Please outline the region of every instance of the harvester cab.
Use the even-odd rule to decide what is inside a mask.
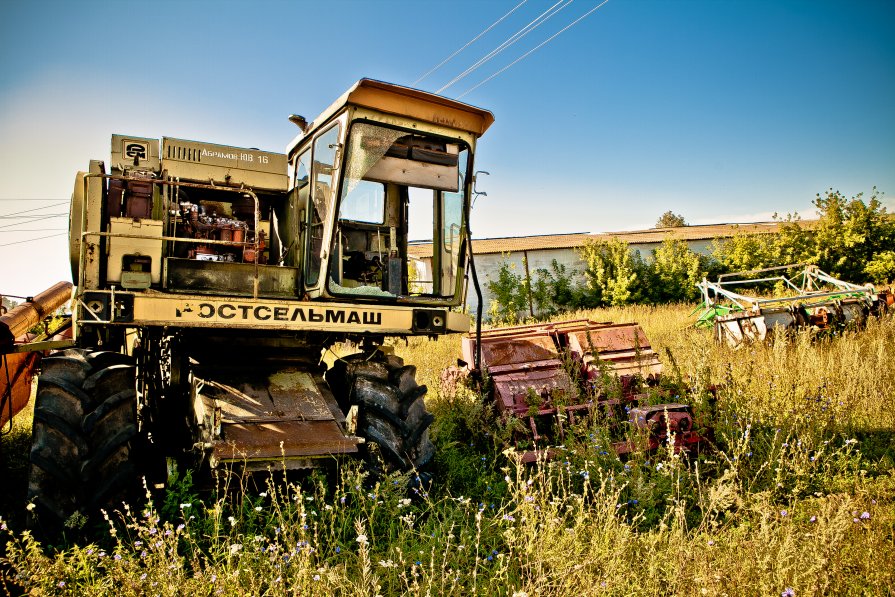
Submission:
[[[383,349],[384,338],[468,331],[470,318],[460,311],[468,253],[468,223],[475,144],[494,120],[489,111],[413,89],[366,79],[358,82],[313,121],[289,117],[301,129],[284,154],[177,139],[113,135],[110,169],[97,159],[77,175],[71,210],[71,262],[75,283],[73,348],[45,359],[37,396],[30,494],[48,519],[62,521],[75,510],[105,505],[132,486],[137,473],[163,478],[165,459],[206,467],[232,466],[247,470],[313,467],[341,454],[362,453],[391,470],[423,469],[432,457],[423,387],[415,382],[415,369]],[[328,370],[321,357],[333,344],[348,341],[362,346],[362,352],[339,360]],[[433,242],[432,258],[414,259],[408,249],[416,239]],[[74,479],[58,471],[81,471]]]

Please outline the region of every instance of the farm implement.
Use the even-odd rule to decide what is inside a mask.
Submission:
[[[705,279],[697,285],[703,297],[702,310],[695,325],[704,328],[713,327],[716,340],[735,348],[746,342],[766,339],[771,334],[790,329],[837,330],[860,325],[871,315],[878,315],[895,303],[895,297],[890,290],[878,291],[871,285],[857,285],[836,279],[814,266],[809,265],[793,277],[786,276],[786,271],[802,266],[798,264],[724,274],[715,283]],[[761,297],[742,294],[734,291],[734,287],[762,285],[775,284],[780,296]]]
[[[677,450],[694,450],[704,439],[695,429],[693,413],[689,405],[676,403],[650,404],[650,397],[661,397],[660,384],[662,365],[643,330],[637,323],[601,323],[583,319],[569,321],[508,327],[467,334],[462,340],[462,350],[464,363],[480,363],[479,371],[490,380],[489,386],[498,411],[505,421],[516,420],[515,445],[522,453],[523,462],[533,462],[541,457],[550,457],[554,451],[549,446],[564,442],[569,428],[596,415],[605,419],[617,430],[623,425],[631,426],[647,441],[641,445],[629,439],[614,442],[613,447],[618,454],[625,454],[641,447],[652,450],[669,443]],[[467,364],[466,373],[473,371]]]
[[[45,328],[40,334],[31,332],[57,309],[70,302],[72,294],[72,283],[60,282],[34,297],[29,297],[22,303],[0,317],[0,367],[0,428],[4,428],[10,420],[28,404],[32,389],[32,381],[42,357],[48,350],[72,344],[64,336],[70,337],[70,318],[51,331]]]

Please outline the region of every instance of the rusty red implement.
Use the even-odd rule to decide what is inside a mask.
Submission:
[[[676,449],[693,448],[702,438],[695,432],[691,408],[685,404],[639,405],[647,397],[642,388],[657,385],[662,372],[662,364],[641,326],[636,323],[610,323],[580,320],[535,324],[488,330],[481,333],[481,368],[490,378],[498,410],[505,418],[514,417],[523,421],[526,431],[517,438],[517,446],[525,446],[523,461],[531,462],[551,450],[546,446],[564,441],[566,428],[597,410],[611,417],[628,411],[629,424],[648,436],[648,449],[656,449],[673,435]],[[472,363],[478,347],[475,334],[464,336],[462,343],[463,360]],[[635,450],[632,442],[616,442],[615,449],[620,455]]]

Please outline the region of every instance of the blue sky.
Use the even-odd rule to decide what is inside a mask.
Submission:
[[[493,111],[497,121],[481,142],[476,167],[492,173],[478,185],[489,194],[477,202],[472,221],[474,236],[483,237],[646,228],[669,208],[693,223],[755,220],[794,211],[810,217],[813,195],[833,186],[849,196],[876,186],[895,198],[895,1],[611,0],[575,26],[462,99]],[[331,1],[323,2],[5,2],[0,35],[0,216],[50,204],[19,199],[68,199],[75,174],[92,158],[108,160],[110,134],[173,136],[280,151],[296,132],[285,116],[297,112],[311,119],[361,76],[410,84],[521,1]],[[0,292],[31,295],[68,276],[65,236],[11,245],[6,244],[63,232],[65,217],[0,229]],[[554,4],[549,0],[529,0],[505,20],[418,86],[434,91]],[[455,98],[598,4],[597,0],[575,0],[542,26],[445,92]],[[47,215],[68,210],[46,206]]]

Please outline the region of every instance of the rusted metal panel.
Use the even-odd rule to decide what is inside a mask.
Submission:
[[[335,421],[313,421],[286,420],[277,422],[227,423],[222,425],[221,440],[214,442],[210,463],[213,468],[227,463],[262,462],[276,463],[283,460],[317,458],[331,455],[355,453],[361,438],[345,435]]]
[[[605,369],[619,377],[639,375],[645,378],[654,378],[661,374],[662,366],[646,335],[637,323],[594,326],[590,329],[568,333],[568,345],[571,352],[577,356],[586,367],[589,379],[598,379]]]
[[[3,371],[0,371],[0,416],[0,428],[6,425],[8,421],[25,407],[30,399],[32,388],[32,381],[37,365],[40,361],[40,353],[31,352],[25,353],[3,355]]]
[[[541,368],[534,368],[523,371],[492,376],[498,402],[498,406],[505,411],[511,412],[517,416],[523,416],[528,413],[531,407],[526,400],[532,395],[539,398],[543,405],[549,405],[552,398],[559,394],[563,396],[571,396],[573,391],[571,378],[560,366],[548,364]]]
[[[256,467],[284,460],[294,463],[331,455],[354,453],[362,440],[344,431],[344,417],[320,374],[295,367],[280,367],[265,372],[254,369],[198,369],[194,381],[197,396],[196,411],[200,427],[208,430],[211,450],[210,462],[213,467],[226,463],[250,463]]]
[[[320,420],[333,420],[334,418],[311,373],[290,367],[267,373],[252,371],[216,371],[212,373],[199,372],[204,384],[201,393],[216,403],[217,408],[221,409],[222,423],[297,420],[311,421]]]

